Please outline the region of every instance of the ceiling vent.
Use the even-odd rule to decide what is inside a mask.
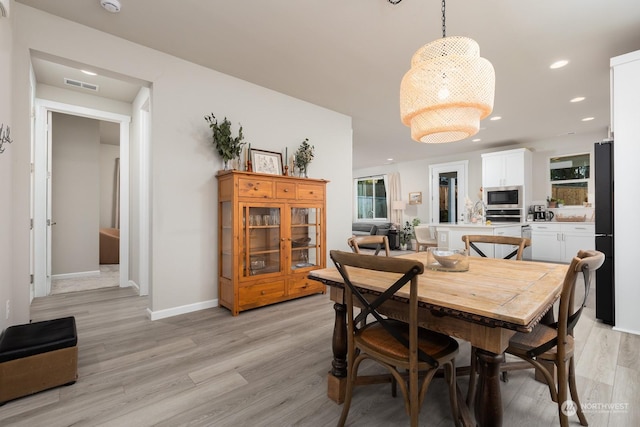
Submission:
[[[117,0],[100,0],[100,3],[103,8],[108,11],[112,13],[117,13],[120,11],[121,7],[120,2]]]
[[[65,84],[71,86],[88,90],[94,91],[98,92],[99,86],[94,84],[83,82],[77,80],[66,78],[65,77],[64,82]]]

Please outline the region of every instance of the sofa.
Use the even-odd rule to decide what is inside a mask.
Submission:
[[[352,234],[356,236],[361,235],[384,235],[389,236],[389,232],[393,224],[389,222],[352,222]],[[390,237],[389,238],[390,249],[397,249],[395,242],[397,240]],[[369,249],[376,249],[376,245],[362,245],[362,247]],[[395,228],[393,232],[395,234]]]

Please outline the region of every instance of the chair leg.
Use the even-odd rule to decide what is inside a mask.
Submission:
[[[348,358],[348,363],[347,386],[345,394],[345,398],[340,418],[338,422],[338,427],[344,427],[350,408],[352,398],[353,390],[355,386],[355,382],[357,377],[357,371],[360,363],[363,359],[359,357],[354,357],[350,354]]]
[[[460,410],[458,405],[457,394],[457,386],[455,364],[454,360],[444,366],[445,372],[445,377],[449,387],[449,393],[451,409],[452,414],[454,421],[454,423],[457,427],[460,423]]]
[[[411,427],[418,427],[418,420],[420,408],[419,395],[419,381],[418,383],[419,376],[418,371],[415,366],[414,368],[410,370],[409,377],[409,401],[410,419],[410,423]]]
[[[394,398],[397,396],[397,380],[392,375],[391,384],[391,393]]]
[[[473,403],[475,396],[477,376],[477,360],[476,349],[473,345],[471,348],[471,354],[468,391],[466,401],[467,406],[471,407]]]
[[[567,392],[568,386],[567,369],[566,362],[560,359],[557,363],[558,387],[558,399],[557,403],[560,422],[561,427],[568,427],[569,423],[568,421],[568,417],[563,410],[563,405],[567,400]]]
[[[569,363],[569,387],[572,400],[574,401],[577,407],[577,414],[581,425],[588,426],[588,422],[582,410],[581,405],[578,394],[576,385],[575,372],[575,366],[574,359],[575,358],[571,357]]]

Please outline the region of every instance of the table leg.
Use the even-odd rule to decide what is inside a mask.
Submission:
[[[328,375],[328,397],[338,403],[343,403],[346,388],[347,372],[347,361],[346,363],[347,347],[346,314],[346,307],[344,304],[334,303],[335,316],[332,343],[333,359],[332,364],[332,368]]]
[[[499,377],[500,371],[500,365],[503,360],[503,356],[481,349],[477,349],[478,377],[478,382],[475,401],[475,415],[477,425],[481,427],[492,426],[498,427],[502,425],[502,419],[503,415]]]

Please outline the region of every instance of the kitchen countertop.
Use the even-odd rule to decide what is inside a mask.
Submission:
[[[458,223],[442,223],[430,225],[434,227],[447,228],[501,228],[515,226],[520,226],[536,224],[566,224],[575,225],[579,224],[584,225],[594,225],[594,222],[578,222],[556,221],[532,221],[528,222],[493,222],[489,225],[484,224],[480,223],[466,223],[462,224]]]
[[[462,224],[458,223],[443,223],[431,225],[434,227],[451,228],[500,228],[525,225],[528,223],[512,222],[493,222],[489,225],[478,223],[466,223]]]

